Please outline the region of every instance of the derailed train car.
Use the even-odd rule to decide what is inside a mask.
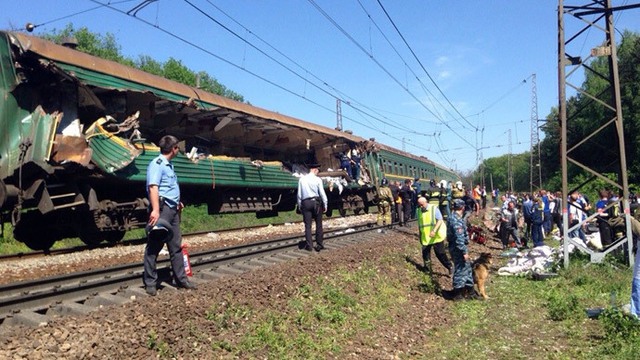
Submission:
[[[183,203],[192,204],[207,204],[210,213],[254,212],[259,216],[270,216],[294,209],[298,175],[305,172],[305,164],[318,161],[322,166],[331,210],[363,212],[375,203],[376,187],[382,177],[409,178],[417,177],[455,179],[454,173],[422,157],[417,157],[366,139],[238,102],[109,61],[101,59],[22,33],[0,32],[0,212],[3,223],[11,221],[14,226],[14,237],[35,249],[47,249],[58,239],[77,236],[88,244],[120,240],[127,230],[146,226],[148,205],[145,184],[147,163],[160,152],[153,143],[167,133],[183,139],[184,153],[173,160],[182,188]],[[363,156],[361,181],[355,182],[346,172],[330,170],[340,168],[336,154],[357,148]]]

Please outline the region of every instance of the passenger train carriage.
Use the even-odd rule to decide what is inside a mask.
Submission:
[[[329,210],[363,212],[376,203],[376,187],[385,176],[393,180],[418,177],[457,180],[457,174],[430,161],[357,136],[235,101],[21,33],[0,32],[0,211],[3,223],[12,221],[15,238],[35,249],[47,249],[60,238],[78,236],[88,244],[120,240],[126,231],[146,226],[148,205],[145,186],[147,164],[160,153],[154,143],[167,133],[183,139],[184,153],[172,160],[181,185],[183,202],[187,204],[207,204],[209,213],[255,212],[259,216],[270,216],[295,209],[298,176],[306,171],[305,164],[316,162],[321,164],[323,177],[329,198]],[[357,183],[339,167],[338,153],[358,149],[362,155],[362,179]]]

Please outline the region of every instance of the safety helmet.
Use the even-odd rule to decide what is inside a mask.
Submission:
[[[447,184],[447,181],[443,179],[444,180],[441,180],[439,184],[441,188],[446,188]]]
[[[430,182],[429,183],[431,187],[435,187],[436,186],[436,182],[435,179],[430,179]]]
[[[388,185],[389,182],[387,178],[382,178],[381,183],[382,186],[384,186]]]
[[[456,187],[461,190],[463,186],[463,185],[462,181],[457,181],[456,183]]]

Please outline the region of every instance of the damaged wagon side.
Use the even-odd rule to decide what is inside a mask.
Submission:
[[[172,161],[181,184],[183,201],[188,204],[208,204],[209,213],[255,212],[259,216],[269,216],[295,209],[298,176],[308,171],[304,165],[315,161],[322,165],[331,208],[343,214],[346,210],[365,211],[375,202],[375,185],[382,176],[376,155],[378,144],[356,136],[255,107],[171,81],[20,33],[0,32],[0,208],[3,222],[12,221],[15,238],[35,249],[47,249],[58,239],[77,236],[88,244],[120,240],[128,230],[146,226],[148,205],[145,186],[147,164],[160,152],[155,144],[163,135],[170,134],[182,140],[183,152]],[[363,155],[362,174],[358,182],[339,168],[338,154],[355,149]]]

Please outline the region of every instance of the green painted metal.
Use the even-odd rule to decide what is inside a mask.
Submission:
[[[287,189],[296,188],[298,180],[278,162],[268,162],[255,165],[248,159],[216,157],[208,157],[194,162],[180,153],[172,162],[181,184],[186,185],[201,185],[235,187],[253,187],[282,188]],[[93,132],[89,134],[89,145],[93,151],[92,160],[101,170],[108,174],[131,181],[146,182],[146,170],[149,163],[159,155],[159,150],[155,145],[147,144],[139,144],[134,147],[122,139],[105,133],[100,127]]]
[[[157,96],[164,99],[179,102],[188,100],[188,98],[162,89],[116,77],[112,75],[101,73],[80,67],[60,62],[55,63],[66,72],[71,73],[81,81],[86,84],[109,89],[125,89],[143,92],[151,92]],[[200,101],[196,100],[196,104],[200,107],[205,109],[215,105]]]
[[[398,164],[398,167],[403,167],[404,170],[401,173],[395,168],[390,172],[383,168],[382,171],[389,180],[403,181],[405,179],[413,179],[414,176],[408,171],[410,165],[417,169],[424,169],[428,178],[440,179],[444,179],[448,181],[457,181],[460,177],[452,172],[441,168],[427,161],[422,161],[383,149],[378,152],[378,158],[389,162]]]
[[[21,163],[25,164],[31,162],[35,163],[46,171],[51,173],[52,169],[47,162],[53,133],[57,124],[54,116],[47,114],[39,107],[31,114],[19,106],[12,92],[14,91],[19,82],[17,78],[11,55],[10,43],[7,34],[3,33],[0,36],[0,164],[0,179],[5,179],[14,175]]]
[[[242,159],[222,159],[217,157],[201,159],[196,163],[184,156],[180,155],[172,160],[173,165],[181,184],[188,185],[202,185],[232,187],[271,188],[292,189],[297,187],[298,179],[289,172],[283,169],[281,165],[273,164],[266,164],[260,167],[252,165],[251,161]],[[128,166],[114,175],[136,181],[146,181],[146,166],[160,153],[156,151],[144,151]]]

